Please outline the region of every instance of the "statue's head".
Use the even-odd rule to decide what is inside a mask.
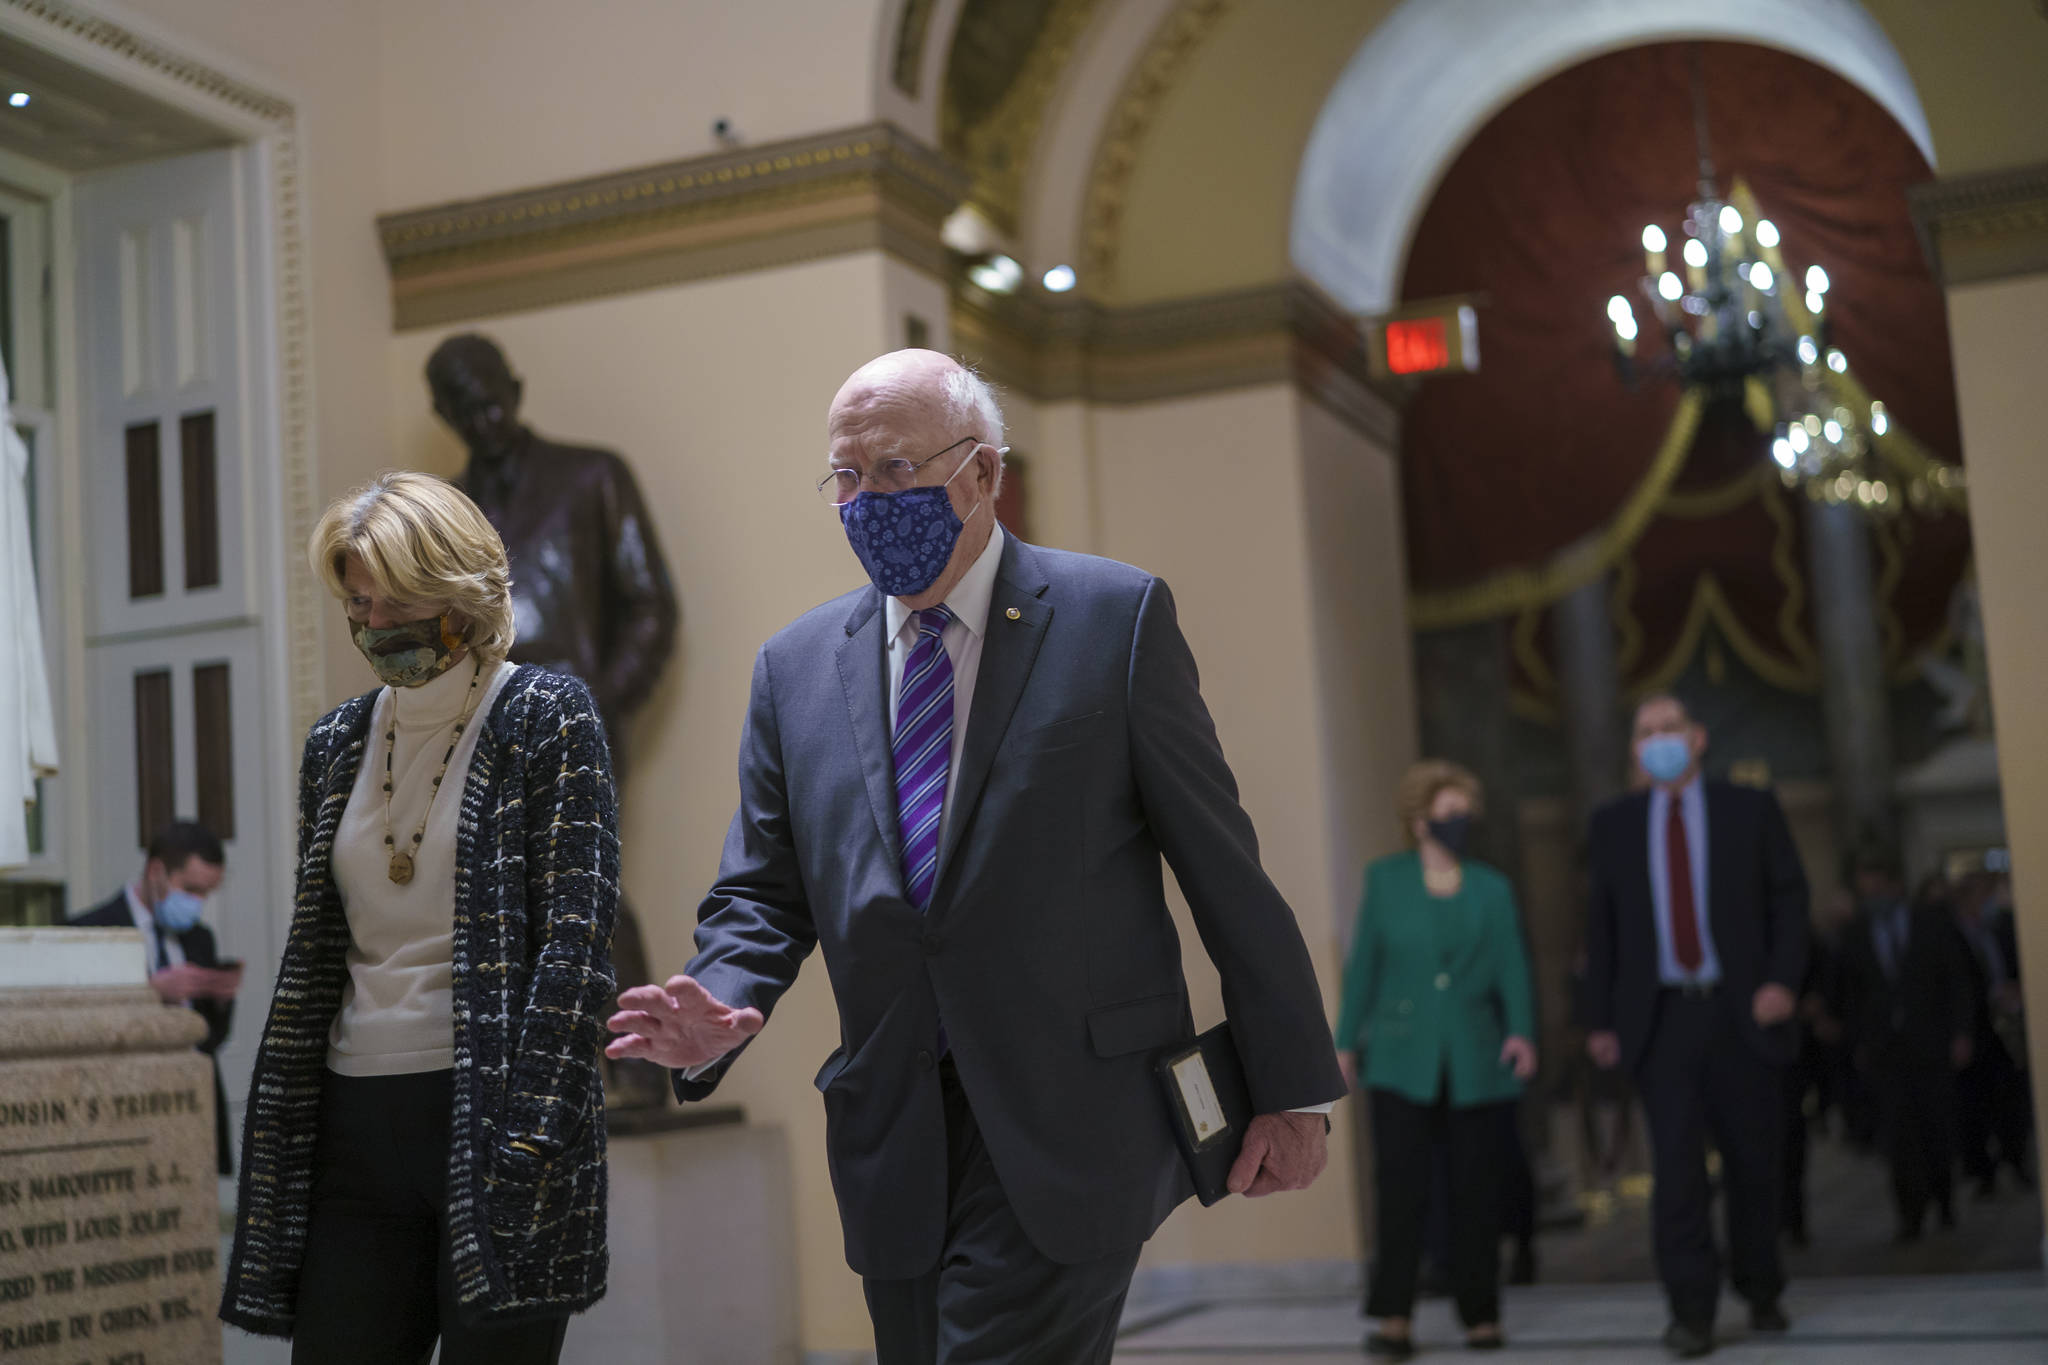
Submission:
[[[440,343],[426,365],[426,375],[436,413],[461,438],[473,456],[492,460],[511,451],[522,431],[517,414],[523,390],[494,341],[478,334],[459,334]]]

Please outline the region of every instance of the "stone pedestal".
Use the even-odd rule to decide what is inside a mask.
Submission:
[[[146,985],[142,941],[133,930],[0,930],[0,1360],[9,1365],[211,1365],[221,1357],[219,1227],[211,1067],[193,1048],[206,1031],[196,1014],[163,1006]]]
[[[795,1365],[801,1357],[790,1161],[782,1129],[734,1122],[659,1132],[610,1134],[609,1287],[604,1301],[569,1324],[563,1365],[727,1365],[731,1362]]]

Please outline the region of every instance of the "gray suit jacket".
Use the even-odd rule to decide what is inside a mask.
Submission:
[[[739,767],[741,796],[716,885],[702,903],[691,975],[723,1002],[771,1011],[814,945],[821,945],[840,1014],[842,1041],[815,1078],[827,1108],[828,1158],[852,1269],[870,1278],[912,1278],[937,1263],[947,1224],[947,1150],[936,1059],[940,1021],[1003,1189],[1036,1248],[1057,1262],[1077,1263],[1141,1244],[1191,1190],[1150,1063],[1157,1050],[1193,1034],[1179,941],[1163,892],[1161,853],[1173,867],[1213,963],[1259,1113],[1323,1104],[1344,1092],[1312,965],[1292,912],[1264,873],[1165,584],[1128,565],[1010,542],[1003,553],[932,903],[922,915],[904,898],[893,779],[881,595],[870,587],[811,611],[773,637],[758,654]],[[737,1054],[676,1091],[684,1101],[708,1097]]]

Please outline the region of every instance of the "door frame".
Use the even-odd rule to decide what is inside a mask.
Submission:
[[[0,31],[210,123],[227,135],[246,200],[239,207],[247,248],[248,321],[240,363],[247,378],[247,429],[252,455],[242,513],[248,520],[262,619],[275,625],[263,633],[266,792],[254,798],[289,803],[301,738],[324,708],[319,587],[299,559],[318,512],[305,192],[295,102],[236,73],[233,65],[132,14],[113,15],[76,0],[0,0]],[[82,681],[85,647],[85,491],[80,486],[82,420],[75,223],[69,177],[11,156],[0,156],[0,178],[45,198],[50,210],[56,442],[59,601],[65,604],[61,649],[51,668],[59,678]],[[84,707],[67,707],[59,755],[68,764],[60,817],[66,833],[61,869],[71,887],[86,886],[96,834],[83,756],[87,752]],[[293,859],[279,851],[265,903],[275,907],[269,927],[273,953],[281,950],[294,894]],[[291,828],[280,809],[274,828]]]

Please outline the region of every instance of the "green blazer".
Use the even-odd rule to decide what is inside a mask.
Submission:
[[[1409,850],[1369,864],[1354,942],[1346,966],[1336,1042],[1339,1049],[1363,1054],[1362,1082],[1366,1087],[1391,1090],[1419,1103],[1435,1103],[1448,1073],[1451,1105],[1461,1107],[1514,1099],[1521,1086],[1499,1055],[1507,1036],[1535,1039],[1530,976],[1511,887],[1503,875],[1481,862],[1466,860],[1460,892],[1442,900],[1427,894],[1419,854]]]

